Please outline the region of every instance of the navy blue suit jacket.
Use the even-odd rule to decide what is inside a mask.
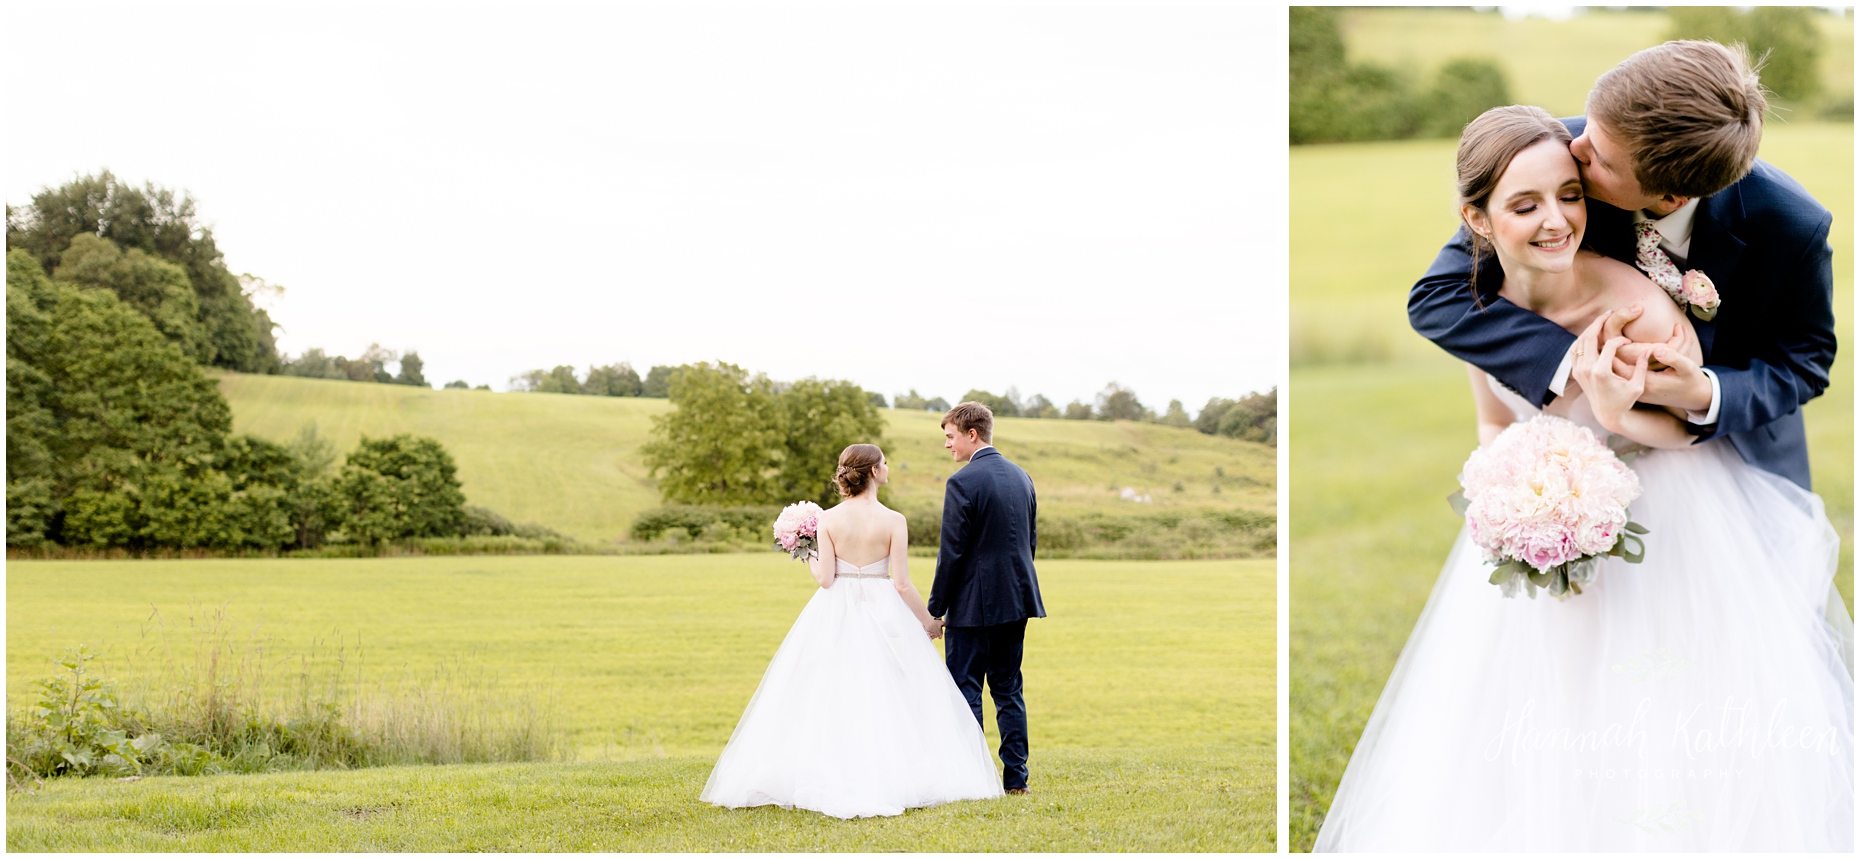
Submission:
[[[1796,182],[1776,168],[1758,160],[1749,174],[1728,188],[1700,200],[1685,268],[1705,270],[1724,301],[1714,321],[1693,320],[1707,365],[1719,377],[1721,397],[1717,424],[1692,428],[1702,441],[1724,435],[1747,462],[1809,488],[1809,460],[1800,406],[1823,392],[1836,352],[1832,298],[1831,250],[1827,238],[1833,216]],[[1531,401],[1543,404],[1554,398],[1547,386],[1575,336],[1552,322],[1495,296],[1503,274],[1489,253],[1483,256],[1478,280],[1483,308],[1475,307],[1470,288],[1471,248],[1463,226],[1410,291],[1408,314],[1415,330],[1452,354],[1484,370]],[[1590,198],[1584,246],[1633,265],[1634,245],[1630,214]],[[1561,120],[1578,136],[1585,124],[1581,117]]]
[[[947,626],[962,627],[994,626],[1045,615],[1033,563],[1036,541],[1036,500],[1033,484],[1027,473],[991,447],[976,452],[968,463],[947,480],[937,565],[926,608],[933,617],[944,617]]]

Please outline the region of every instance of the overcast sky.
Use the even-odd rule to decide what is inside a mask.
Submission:
[[[1211,8],[704,10],[646,8],[269,5],[265,7],[12,3],[5,8],[5,201],[19,205],[40,189],[98,169],[192,193],[231,267],[286,287],[270,305],[286,353],[314,346],[353,357],[370,343],[419,351],[434,384],[460,378],[504,389],[510,376],[534,367],[730,361],[778,378],[840,377],[889,395],[908,388],[954,400],[971,387],[1086,400],[1114,379],[1155,407],[1265,389],[1281,382],[1286,348],[1285,11]]]

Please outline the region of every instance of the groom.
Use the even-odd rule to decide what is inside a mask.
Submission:
[[[1003,786],[1008,794],[1028,794],[1028,734],[1020,668],[1027,618],[1045,616],[1034,568],[1036,502],[1033,484],[1025,471],[1002,456],[991,444],[993,415],[987,405],[965,401],[948,410],[943,422],[945,445],[956,461],[968,464],[947,480],[937,566],[926,608],[932,617],[930,635],[943,634],[947,667],[980,724],[983,718],[982,689],[985,678],[993,698],[1001,740],[999,755],[1004,765]]]
[[[1787,174],[1755,158],[1768,103],[1744,52],[1707,41],[1674,41],[1638,52],[1599,78],[1588,99],[1586,117],[1565,119],[1589,204],[1585,246],[1648,271],[1671,265],[1706,272],[1723,301],[1713,321],[1693,320],[1706,362],[1700,367],[1664,344],[1635,344],[1618,351],[1620,376],[1645,351],[1663,371],[1649,374],[1642,402],[1684,409],[1696,443],[1724,436],[1747,462],[1810,489],[1810,472],[1801,406],[1824,391],[1835,353],[1829,213]],[[1488,293],[1476,307],[1470,287],[1471,251],[1463,228],[1410,291],[1410,323],[1419,333],[1538,404],[1547,404],[1565,390],[1578,339],[1550,321]],[[1483,289],[1502,280],[1495,262],[1478,279]],[[1601,340],[1620,331],[1618,312]]]

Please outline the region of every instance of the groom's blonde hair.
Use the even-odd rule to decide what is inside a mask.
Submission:
[[[1712,41],[1680,40],[1639,51],[1599,78],[1589,96],[1586,111],[1589,122],[1600,122],[1625,149],[1642,192],[1652,195],[1707,196],[1733,184],[1748,173],[1757,155],[1767,103],[1766,93],[1744,45],[1725,46]]]
[[[971,429],[976,430],[980,441],[987,443],[992,443],[992,433],[993,415],[991,409],[984,404],[972,401],[964,401],[951,408],[946,414],[940,426],[946,427],[953,426],[959,434],[965,434]]]

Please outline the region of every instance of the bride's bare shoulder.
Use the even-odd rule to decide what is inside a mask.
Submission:
[[[1612,306],[1623,306],[1639,301],[1646,301],[1652,298],[1659,298],[1671,304],[1671,300],[1662,289],[1636,267],[1607,256],[1585,250],[1578,258],[1579,262],[1585,269],[1585,276],[1592,281],[1602,285]]]
[[[1636,267],[1602,255],[1591,255],[1582,262],[1589,267],[1588,273],[1603,285],[1607,309],[1616,309],[1639,303],[1643,311],[1639,317],[1628,324],[1622,333],[1630,339],[1643,342],[1662,342],[1671,337],[1676,322],[1691,326],[1690,319],[1666,292]],[[1689,344],[1687,352],[1694,351]]]

